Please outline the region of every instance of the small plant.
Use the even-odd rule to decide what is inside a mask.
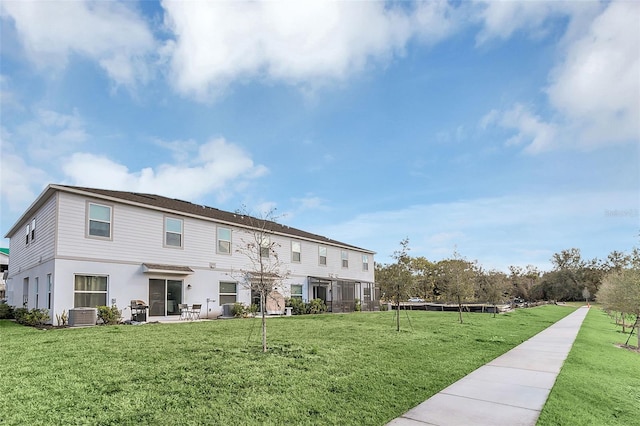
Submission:
[[[61,314],[56,314],[56,318],[58,326],[66,327],[68,320],[68,315],[65,309]]]
[[[121,311],[115,305],[111,307],[105,306],[97,306],[97,315],[99,320],[102,320],[102,323],[106,325],[113,325],[117,324],[121,321],[122,315],[121,317]]]
[[[239,302],[235,302],[232,308],[232,315],[236,318],[246,317],[247,310],[245,306],[241,303]]]
[[[361,310],[361,303],[360,299],[356,298],[355,301],[355,308],[354,308],[356,312],[360,312]]]
[[[251,316],[255,316],[255,315],[258,311],[259,310],[259,306],[256,304],[251,304],[249,307],[249,314],[250,312]]]

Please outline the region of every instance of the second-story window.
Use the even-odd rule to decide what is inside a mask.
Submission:
[[[346,250],[342,250],[341,253],[341,257],[342,267],[344,268],[348,268],[348,253]]]
[[[168,216],[165,220],[165,245],[173,247],[182,247],[183,241],[183,219],[169,218]]]
[[[32,242],[35,240],[36,232],[36,220],[34,217],[31,222],[31,240]]]
[[[262,236],[260,243],[260,253],[261,257],[266,257],[267,259],[270,255],[271,247],[270,237],[268,236]]]
[[[112,209],[108,206],[91,203],[89,203],[88,226],[88,236],[111,238],[111,223],[112,219],[111,217]]]
[[[327,265],[327,248],[323,246],[319,246],[319,252],[318,250],[319,256],[319,265]]]
[[[293,241],[291,244],[292,252],[292,262],[301,262],[301,243],[297,241]]]
[[[29,244],[30,234],[30,224],[27,224],[25,231],[25,244],[27,245]]]
[[[217,249],[218,253],[223,254],[231,254],[231,229],[227,228],[219,227],[217,229]]]
[[[368,255],[364,254],[362,256],[362,267],[363,271],[367,271],[369,270],[369,266]]]

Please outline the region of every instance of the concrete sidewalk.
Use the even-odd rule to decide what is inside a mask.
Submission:
[[[391,422],[387,425],[401,426],[436,425],[440,426],[467,425],[479,426],[484,425],[535,425],[543,407],[589,309],[585,305],[513,349],[476,370]]]

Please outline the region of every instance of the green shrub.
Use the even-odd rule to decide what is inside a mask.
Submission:
[[[121,311],[115,305],[111,307],[105,306],[97,306],[97,315],[99,320],[102,320],[102,323],[106,325],[113,325],[117,324],[121,321],[122,315],[121,317]]]
[[[302,315],[308,313],[309,304],[305,303],[302,299],[295,298],[291,298],[286,300],[285,306],[292,308],[292,315]]]
[[[360,312],[361,310],[361,303],[360,299],[356,298],[355,301],[355,310],[356,312]]]
[[[47,309],[36,309],[36,308],[29,310],[26,308],[18,308],[14,310],[14,316],[17,322],[24,325],[33,326],[41,326],[45,324],[50,318],[49,314]]]
[[[4,302],[0,302],[0,319],[13,319],[14,317],[14,308],[10,305]]]
[[[232,308],[232,315],[236,318],[246,317],[247,310],[243,304],[239,302],[235,302]]]
[[[317,298],[310,301],[308,311],[310,314],[314,314],[323,313],[327,311],[327,307],[325,303],[321,299]]]
[[[22,307],[20,308],[16,308],[13,310],[13,314],[16,321],[17,322],[21,324],[26,324],[27,319],[26,318],[29,312],[30,311],[26,308]]]

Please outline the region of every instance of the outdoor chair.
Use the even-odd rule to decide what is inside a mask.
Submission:
[[[189,312],[190,312],[190,317],[192,320],[199,319],[201,310],[201,304],[194,304],[193,303],[192,308]]]
[[[190,312],[187,304],[179,304],[178,307],[180,311],[180,320],[185,320],[190,318]]]

